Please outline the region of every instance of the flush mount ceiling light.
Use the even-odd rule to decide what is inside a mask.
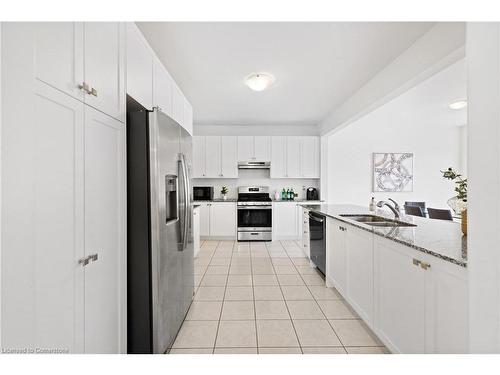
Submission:
[[[467,105],[467,101],[465,100],[460,100],[453,102],[449,104],[449,108],[454,110],[458,110],[466,107]]]
[[[268,73],[253,73],[246,77],[244,81],[247,86],[251,89],[255,91],[263,91],[267,89],[275,82],[275,78],[272,74]]]

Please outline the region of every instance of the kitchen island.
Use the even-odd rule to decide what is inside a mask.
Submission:
[[[381,218],[395,219],[393,212],[382,210],[371,212],[366,208],[352,205],[336,205],[321,204],[302,206],[307,210],[326,216],[326,285],[337,289],[342,296],[393,353],[466,353],[468,349],[468,311],[467,256],[466,237],[462,236],[459,223],[402,215],[398,220],[402,226],[374,226],[354,220],[353,215],[372,215]]]

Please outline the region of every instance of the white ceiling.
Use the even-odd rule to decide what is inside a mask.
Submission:
[[[342,103],[434,25],[430,23],[264,23],[184,23],[158,22],[154,23],[137,23],[142,32],[194,107],[194,123],[200,125],[315,125],[331,111]],[[270,72],[276,76],[276,83],[270,90],[262,92],[253,92],[244,85],[243,80],[248,74],[260,71]]]

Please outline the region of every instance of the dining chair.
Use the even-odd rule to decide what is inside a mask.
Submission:
[[[425,217],[424,212],[423,212],[421,207],[417,206],[405,205],[405,214],[408,215],[423,217]]]
[[[452,221],[453,219],[451,211],[446,209],[439,209],[429,208],[427,209],[429,217],[430,218],[434,219],[447,220]]]

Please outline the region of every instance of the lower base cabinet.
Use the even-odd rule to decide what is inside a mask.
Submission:
[[[202,202],[199,209],[200,215],[200,235],[202,238],[225,239],[236,239],[237,229],[236,202]]]
[[[274,202],[272,207],[273,211],[272,224],[273,239],[278,240],[297,240],[299,237],[298,232],[297,203],[293,202],[288,202]]]
[[[336,287],[346,300],[392,352],[397,353],[468,353],[468,312],[467,269],[347,224],[334,219],[328,219],[327,230],[327,285]]]
[[[198,254],[200,250],[200,208],[199,206],[194,208],[193,213],[193,234],[194,252],[194,256],[195,258]]]

